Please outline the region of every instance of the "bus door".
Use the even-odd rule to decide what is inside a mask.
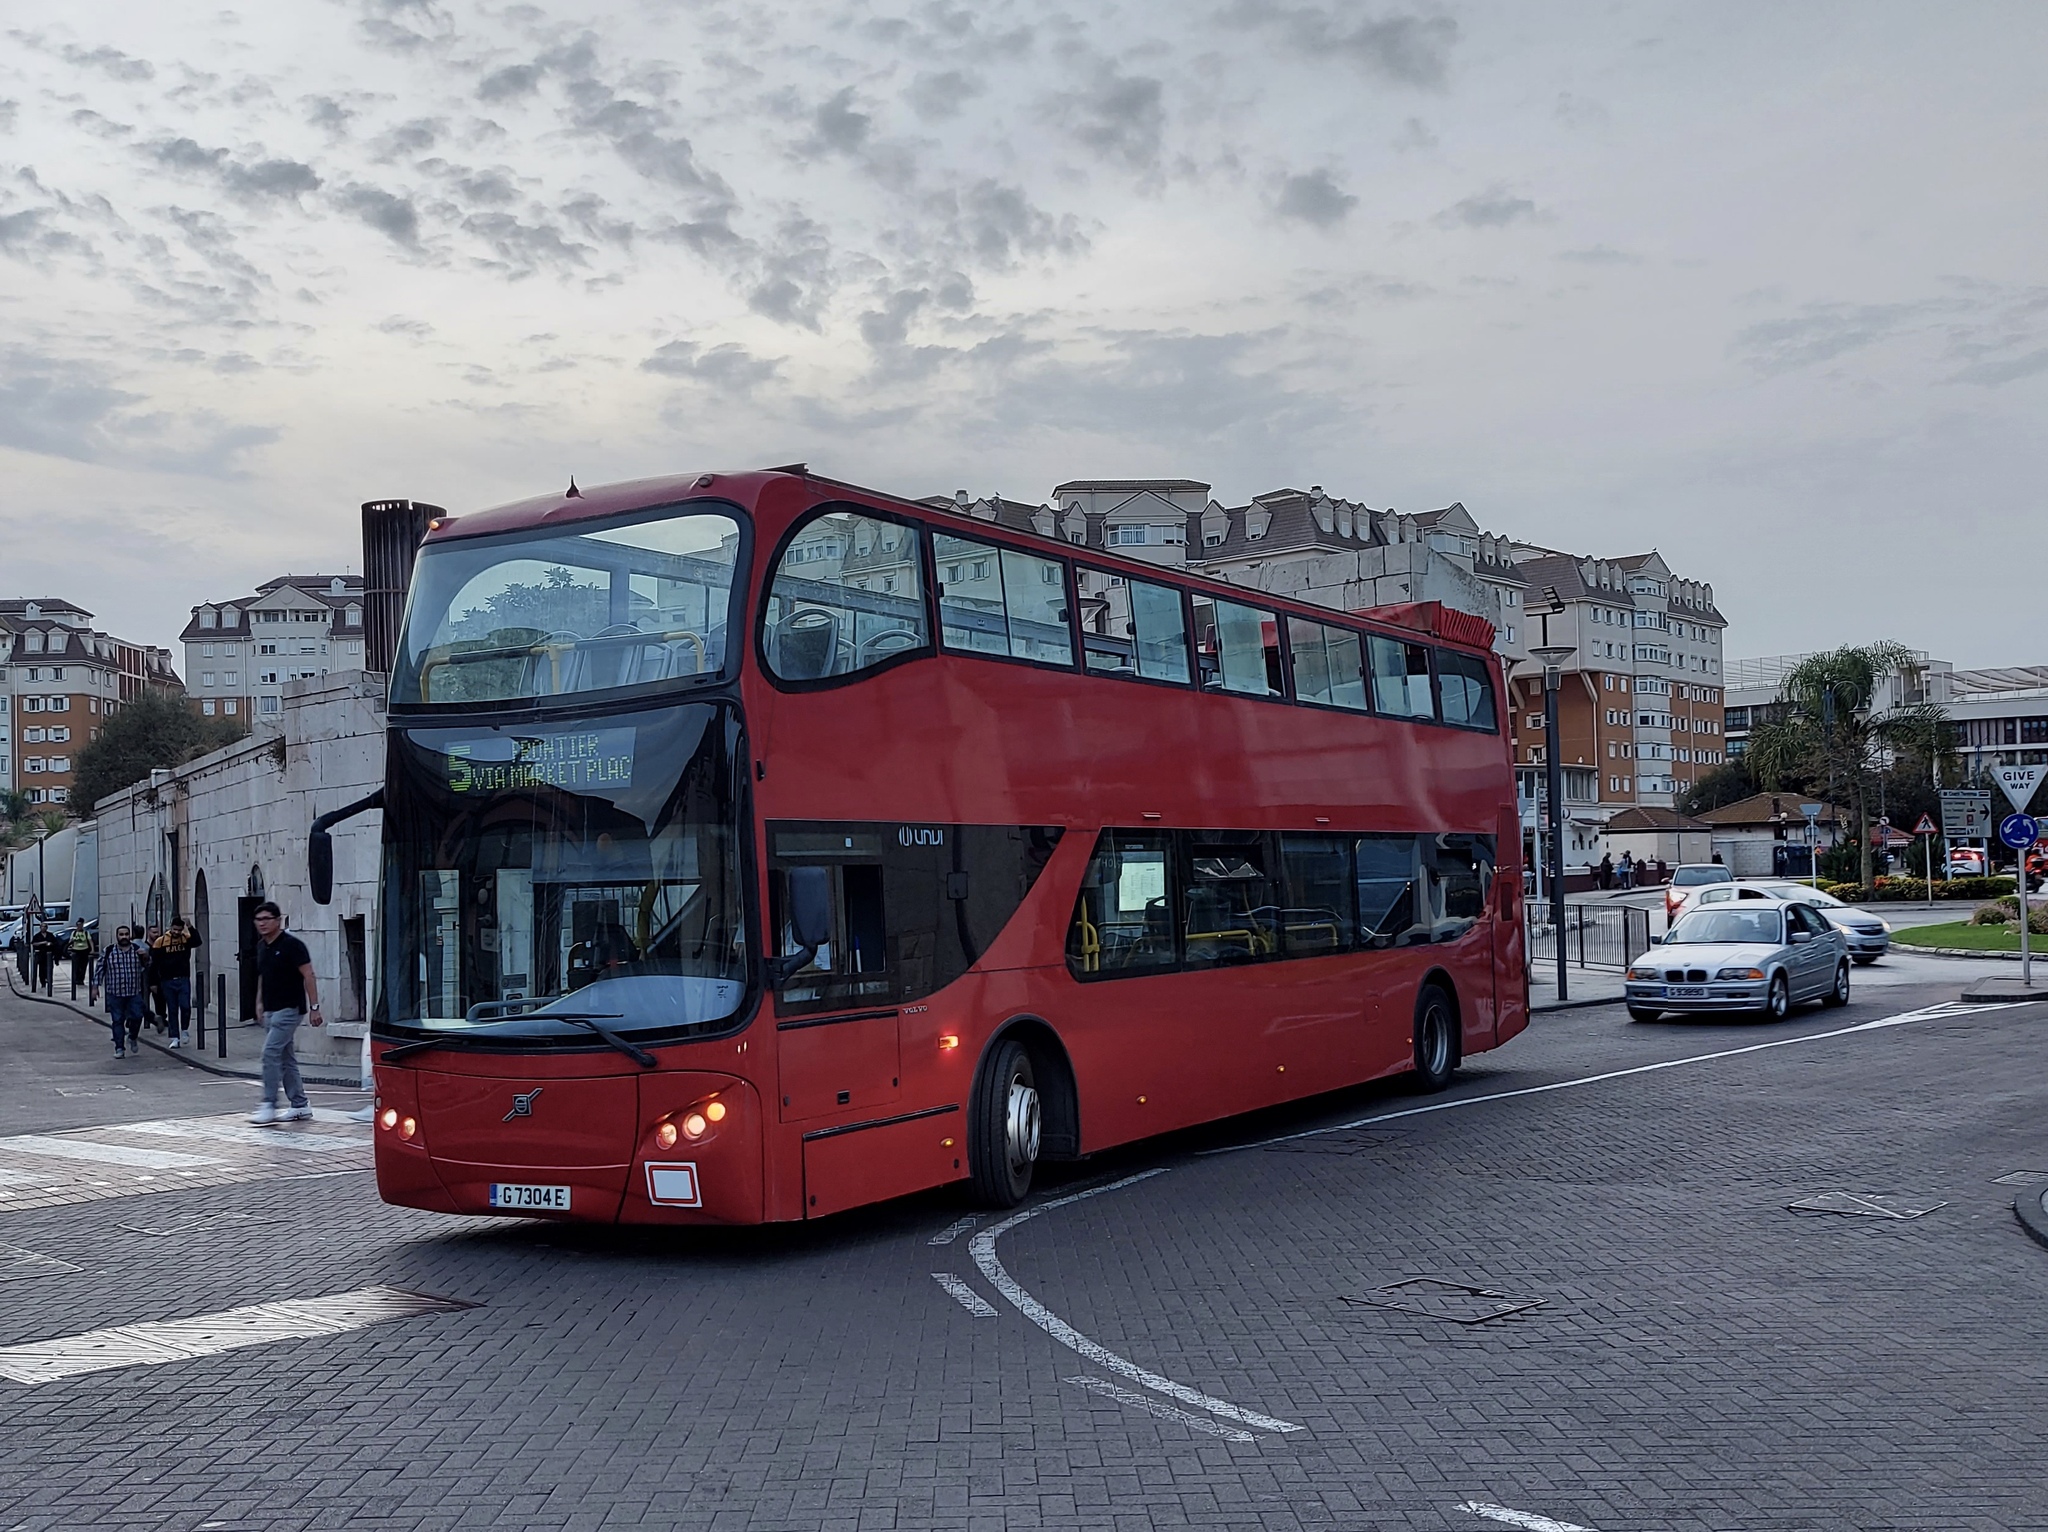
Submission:
[[[1520,981],[1525,949],[1520,858],[1508,854],[1522,842],[1519,810],[1506,806],[1500,810],[1496,847],[1502,860],[1495,866],[1491,907],[1492,940],[1490,984],[1493,992],[1493,1035],[1489,1040],[1493,1045],[1505,1040],[1500,1026],[1510,1010],[1517,1012],[1510,1032],[1520,1029],[1519,1013],[1525,1000],[1525,990]]]

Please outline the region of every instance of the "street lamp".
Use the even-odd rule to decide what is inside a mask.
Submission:
[[[1565,935],[1566,904],[1564,878],[1563,822],[1564,816],[1559,720],[1559,686],[1561,667],[1576,651],[1576,645],[1553,645],[1546,643],[1531,648],[1530,654],[1544,666],[1546,781],[1549,798],[1549,868],[1551,887],[1552,921],[1556,954],[1558,1001],[1568,999]],[[1547,614],[1541,614],[1547,640]]]
[[[36,894],[33,907],[34,919],[26,926],[29,932],[30,980],[31,991],[35,988],[36,959],[33,935],[36,925],[41,924],[47,937],[47,923],[45,901],[46,882],[45,877],[44,845],[50,831],[47,821],[39,824],[36,840],[38,863]],[[46,951],[45,956],[51,963],[51,988],[54,984],[54,957]]]

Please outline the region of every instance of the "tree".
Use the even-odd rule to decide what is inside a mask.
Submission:
[[[1695,816],[1710,810],[1731,805],[1755,794],[1759,788],[1745,760],[1737,759],[1716,767],[1702,775],[1689,790],[1679,798],[1677,806],[1682,813]]]
[[[1882,641],[1865,646],[1848,646],[1806,657],[1786,677],[1778,716],[1753,730],[1746,759],[1764,789],[1775,790],[1791,779],[1803,779],[1808,789],[1832,799],[1844,786],[1850,790],[1856,817],[1861,882],[1868,885],[1872,877],[1869,804],[1880,776],[1916,759],[1931,765],[1954,752],[1954,728],[1939,705],[1923,702],[1880,709],[1877,697],[1885,679],[1917,669],[1914,653],[1896,642]]]
[[[242,737],[248,730],[237,720],[203,718],[195,714],[180,695],[149,687],[108,719],[78,757],[73,798],[79,813],[89,816],[98,800],[146,778],[153,769],[174,767]]]

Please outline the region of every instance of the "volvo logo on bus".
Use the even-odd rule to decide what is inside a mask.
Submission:
[[[533,1105],[544,1088],[536,1088],[530,1092],[513,1094],[511,1108],[501,1121],[509,1122],[517,1118],[529,1117],[533,1115]]]
[[[918,846],[942,846],[946,843],[944,829],[904,826],[899,828],[897,837],[899,844],[905,847]]]

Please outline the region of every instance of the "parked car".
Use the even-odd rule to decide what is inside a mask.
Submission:
[[[1718,863],[1682,864],[1673,871],[1670,882],[1665,889],[1665,903],[1668,921],[1675,918],[1676,912],[1691,891],[1707,885],[1731,883],[1734,875],[1726,866]]]
[[[1653,948],[1630,964],[1625,977],[1625,1000],[1632,1020],[1650,1021],[1665,1013],[1757,1012],[1769,1019],[1783,1019],[1794,1005],[1813,998],[1833,1007],[1847,1004],[1850,992],[1850,957],[1846,935],[1809,903],[1759,898],[1689,910]]]
[[[1963,846],[1951,848],[1947,861],[1947,876],[1951,878],[1987,876],[1987,867],[1985,853],[1981,848]]]
[[[1859,965],[1871,964],[1889,952],[1891,925],[1881,917],[1800,882],[1769,879],[1760,879],[1705,886],[1691,891],[1675,918],[1681,918],[1690,909],[1724,904],[1732,900],[1777,899],[1802,902],[1819,908],[1846,935],[1852,960]]]

